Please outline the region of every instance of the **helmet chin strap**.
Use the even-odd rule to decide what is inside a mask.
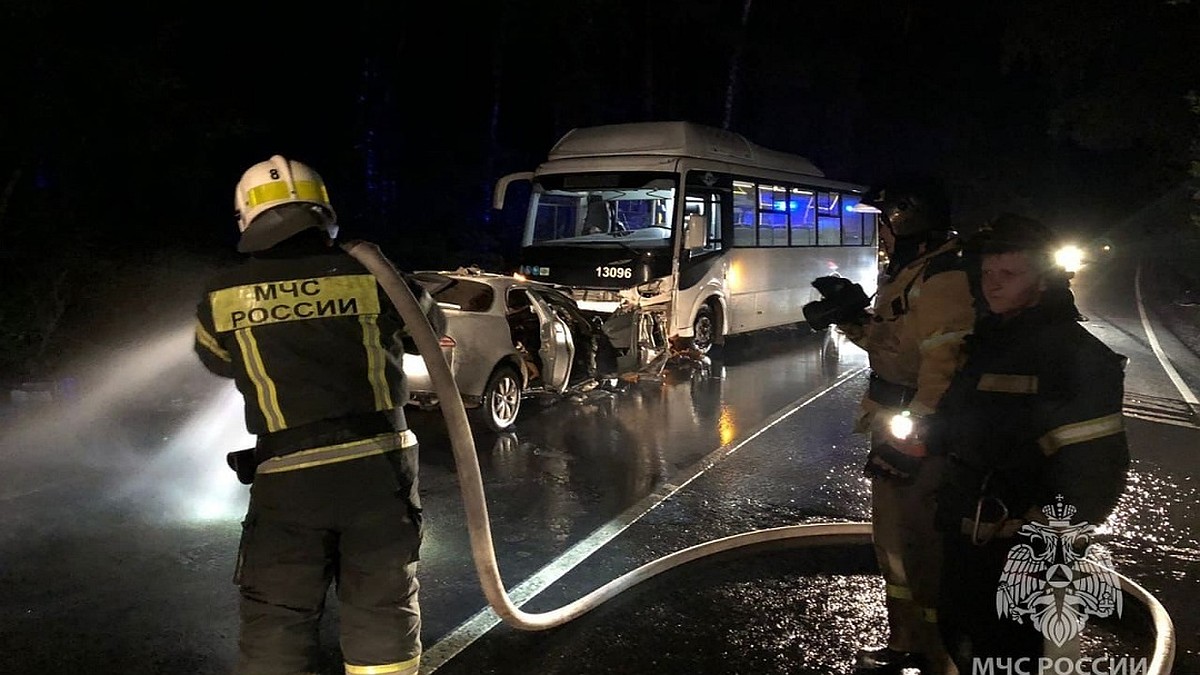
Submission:
[[[920,256],[922,252],[922,247],[927,241],[926,237],[919,235],[913,236],[895,237],[893,250],[889,256],[888,274],[893,275],[899,270]]]
[[[924,241],[923,237],[905,236],[898,235],[886,216],[881,216],[880,221],[892,236],[893,243],[892,250],[888,252],[888,265],[885,271],[887,275],[892,276],[910,262],[918,257],[920,253],[920,246]]]

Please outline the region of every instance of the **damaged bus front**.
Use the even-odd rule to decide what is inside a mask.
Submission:
[[[829,180],[805,158],[764,149],[733,133],[686,122],[650,122],[575,129],[562,137],[536,171],[507,175],[497,182],[493,206],[502,209],[508,186],[519,179],[533,182],[523,230],[519,273],[529,278],[568,287],[581,308],[606,315],[605,329],[619,351],[622,371],[642,370],[664,361],[674,350],[706,355],[729,335],[804,321],[801,306],[815,297],[810,281],[842,269],[873,288],[876,260],[875,215],[852,209],[864,188]]]

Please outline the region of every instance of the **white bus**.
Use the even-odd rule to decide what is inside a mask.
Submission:
[[[506,175],[497,182],[493,206],[503,208],[505,194],[512,181],[532,180],[518,269],[523,276],[569,287],[582,308],[629,317],[626,346],[641,365],[670,346],[707,352],[730,335],[803,322],[802,305],[820,297],[810,284],[815,277],[839,274],[860,283],[869,296],[874,292],[878,266],[875,210],[857,206],[866,186],[832,180],[804,157],[766,149],[735,133],[687,122],[647,122],[574,129],[560,139],[535,171]]]

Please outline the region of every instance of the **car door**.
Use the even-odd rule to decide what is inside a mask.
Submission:
[[[540,341],[539,356],[542,362],[542,378],[546,388],[561,393],[565,391],[569,382],[575,350],[573,337],[567,322],[544,296],[540,290],[528,289],[532,308],[539,318],[540,330]]]

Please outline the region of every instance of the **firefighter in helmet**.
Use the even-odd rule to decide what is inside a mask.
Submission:
[[[401,360],[404,351],[416,352],[399,315],[369,271],[335,244],[338,223],[322,178],[309,165],[277,155],[249,167],[235,187],[235,208],[241,237],[237,248],[249,258],[210,280],[198,305],[194,348],[204,366],[215,374],[232,379],[243,396],[246,428],[258,438],[254,449],[230,454],[230,464],[251,487],[234,576],[241,592],[238,675],[312,673],[316,668],[318,626],[330,584],[336,582],[340,611],[340,643],[347,673],[417,674],[421,650],[417,570],[422,531],[421,505],[418,495],[418,442],[402,415],[406,398]],[[445,318],[428,293],[410,279],[409,285],[437,336],[443,334]]]
[[[1036,659],[1043,656],[1043,635],[1027,616],[1023,622],[997,613],[1009,599],[1002,577],[1011,552],[1032,531],[1040,534],[1034,549],[1046,550],[1056,524],[1099,524],[1111,513],[1124,489],[1129,458],[1122,414],[1124,360],[1083,327],[1069,285],[1070,274],[1054,264],[1054,234],[1040,221],[1005,213],[967,241],[967,250],[980,279],[978,293],[986,307],[964,347],[965,358],[930,425],[930,452],[947,458],[938,494],[936,521],[945,538],[939,615],[944,642],[962,673],[978,672],[972,661],[989,658]]]
[[[855,431],[869,433],[870,448],[864,471],[871,481],[874,542],[878,563],[886,584],[886,603],[889,633],[887,644],[859,651],[857,667],[861,673],[900,673],[905,667],[921,667],[925,673],[946,673],[949,665],[937,631],[938,537],[933,528],[934,490],[940,477],[942,460],[927,456],[923,436],[925,418],[936,410],[957,366],[960,347],[975,317],[968,277],[962,266],[961,245],[951,226],[948,200],[935,182],[911,179],[868,191],[861,203],[879,210],[879,239],[887,261],[872,308],[860,312],[855,319],[838,323],[839,330],[868,353],[870,368],[868,387],[861,404]]]

